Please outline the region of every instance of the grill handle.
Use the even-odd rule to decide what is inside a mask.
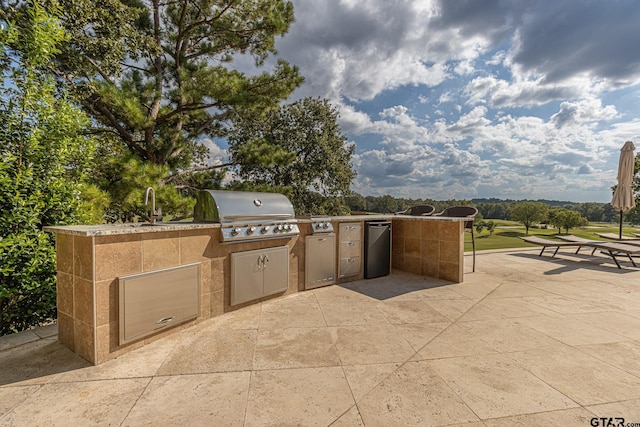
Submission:
[[[254,215],[228,215],[224,217],[225,222],[226,221],[253,220],[259,220],[264,218],[275,219],[286,219],[293,218],[295,215],[285,214],[275,214],[265,213],[258,216]]]
[[[170,317],[165,317],[155,322],[157,326],[158,325],[162,325],[170,322],[174,320],[175,318],[175,316],[168,316]]]

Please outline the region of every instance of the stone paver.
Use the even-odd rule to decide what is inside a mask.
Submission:
[[[428,426],[589,425],[591,417],[624,418],[627,423],[640,423],[640,271],[623,262],[622,271],[601,255],[559,253],[556,258],[538,257],[536,250],[478,254],[475,274],[467,264],[464,284],[454,284],[399,272],[387,277],[320,288],[251,306],[203,322],[103,364],[93,367],[57,342],[55,325],[0,339],[0,426],[99,425],[133,426],[183,425]]]

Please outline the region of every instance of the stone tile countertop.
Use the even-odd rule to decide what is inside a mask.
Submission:
[[[155,224],[145,223],[127,223],[109,224],[87,225],[59,226],[49,226],[43,227],[44,231],[62,234],[67,234],[85,236],[102,236],[128,234],[146,233],[189,230],[196,229],[220,228],[220,223],[188,222],[160,222]]]
[[[458,221],[466,221],[468,218],[437,216],[414,216],[398,214],[398,215],[391,214],[389,215],[380,214],[378,215],[356,215],[334,216],[328,216],[333,221],[337,221],[341,222],[348,221],[360,221],[383,220],[399,219],[408,220],[417,220],[415,219],[424,220],[449,221],[455,222]],[[318,216],[319,219],[322,216]]]
[[[210,229],[219,228],[222,224],[207,222],[161,222],[153,224],[144,223],[129,223],[63,226],[49,226],[43,227],[44,231],[62,234],[85,236],[100,236],[177,231],[181,231],[197,229]],[[346,215],[342,216],[315,216],[312,218],[328,218],[332,221],[340,222],[355,221],[389,220],[393,219],[416,220],[457,221],[462,221],[466,220],[465,218],[434,216],[379,215]],[[312,221],[310,217],[297,218],[299,222],[303,223]]]

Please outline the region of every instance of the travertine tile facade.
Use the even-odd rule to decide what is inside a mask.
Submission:
[[[84,235],[57,233],[58,289],[58,318],[59,338],[62,343],[92,363],[98,364],[166,336],[170,331],[165,331],[133,343],[119,345],[118,291],[118,277],[200,262],[200,314],[196,320],[183,324],[181,328],[202,320],[258,303],[273,296],[231,306],[230,253],[287,245],[289,249],[289,289],[277,297],[305,290],[305,237],[312,232],[310,222],[300,222],[300,236],[291,238],[230,244],[220,244],[219,228],[182,229],[171,231],[127,233],[112,235]],[[462,221],[429,221],[422,219],[393,218],[392,266],[396,269],[457,282],[462,281],[463,257]],[[338,283],[363,279],[363,268],[358,275],[339,279]],[[340,222],[334,222],[334,228],[338,228]]]
[[[201,266],[200,299],[200,315],[196,321],[219,315],[225,312],[243,307],[242,305],[231,307],[229,302],[230,278],[223,273],[229,270],[229,253],[247,250],[281,246],[284,242],[290,249],[290,266],[289,289],[285,294],[298,291],[299,253],[304,249],[298,247],[298,238],[283,240],[231,245],[219,245],[218,229],[188,230],[169,232],[129,234],[109,236],[85,236],[57,234],[59,335],[62,343],[93,363],[98,364],[157,339],[157,336],[122,346],[118,344],[118,277],[199,262]]]
[[[396,269],[416,274],[457,282],[463,282],[464,228],[464,222],[458,221],[435,221],[420,219],[404,219],[393,221],[392,246],[392,267]]]

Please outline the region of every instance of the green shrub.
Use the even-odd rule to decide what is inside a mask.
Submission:
[[[0,287],[0,335],[21,331],[55,318],[56,312],[56,302],[55,251],[49,237],[43,231],[31,231],[0,238],[0,257],[3,261],[0,267],[0,279],[3,283]]]
[[[53,236],[43,232],[42,227],[47,225],[80,223],[85,216],[82,214],[84,182],[94,149],[92,140],[80,135],[88,121],[86,116],[68,101],[46,69],[48,63],[57,51],[55,47],[65,36],[56,19],[32,0],[16,16],[16,22],[0,29],[0,54],[4,57],[3,86],[0,103],[0,335],[16,332],[52,319],[56,310],[56,268]]]

